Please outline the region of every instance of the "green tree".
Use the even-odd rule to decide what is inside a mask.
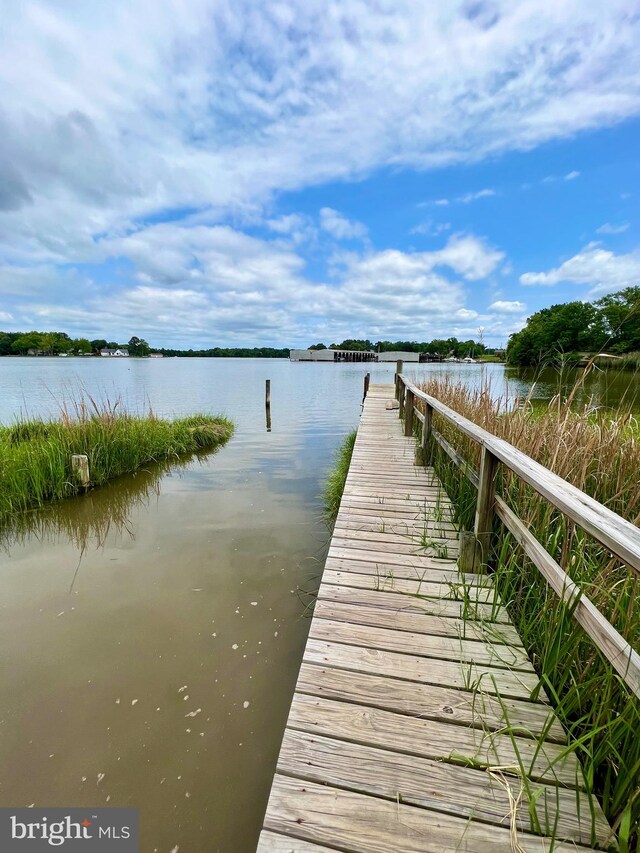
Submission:
[[[14,339],[11,334],[7,333],[0,332],[0,356],[4,356],[10,354],[12,350],[12,344]]]
[[[309,350],[314,350],[316,351],[328,349],[327,348],[323,343],[318,343],[309,347]]]
[[[40,333],[34,332],[30,332],[19,335],[13,342],[11,348],[13,352],[20,354],[26,354],[29,349],[40,350],[44,349],[43,342],[43,337]]]
[[[545,308],[529,317],[523,330],[510,336],[507,348],[507,359],[509,363],[519,365],[535,365],[547,362],[559,353],[594,352],[599,350],[606,339],[606,332],[602,314],[594,304],[580,301],[574,301]]]
[[[621,353],[640,350],[640,286],[632,286],[601,298],[595,303],[602,315],[606,333],[609,338],[609,344],[607,348],[614,352]]]
[[[90,344],[93,352],[98,352],[103,349],[107,348],[108,345],[106,339],[95,339],[90,342]]]
[[[128,344],[128,351],[131,356],[147,356],[150,351],[150,346],[146,341],[135,336],[132,336]]]
[[[92,347],[91,343],[88,339],[84,338],[79,338],[72,340],[72,349],[80,353],[88,353],[92,352]]]

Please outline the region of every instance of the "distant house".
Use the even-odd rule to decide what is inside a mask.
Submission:
[[[150,359],[151,358],[162,358],[164,357],[163,353],[155,353],[153,352],[149,354]]]
[[[46,354],[44,350],[40,349],[33,348],[29,348],[27,351],[27,355],[32,356],[43,356]]]
[[[114,349],[104,348],[106,349],[101,349],[100,354],[103,357],[128,357],[130,352],[125,348],[120,348]]]

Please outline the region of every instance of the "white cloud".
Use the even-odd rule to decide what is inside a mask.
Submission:
[[[519,276],[522,285],[535,285],[552,286],[560,282],[569,282],[592,286],[588,296],[596,295],[640,283],[640,251],[617,255],[610,251],[601,248],[596,244],[589,244],[578,254],[565,261],[561,265],[546,272],[529,272]]]
[[[451,223],[437,223],[430,219],[411,229],[410,234],[419,234],[430,237],[436,237],[451,229]]]
[[[359,222],[349,220],[337,211],[331,208],[325,207],[320,210],[320,227],[325,231],[335,238],[340,240],[351,239],[362,239],[366,237],[367,233],[367,229],[365,225]]]
[[[600,234],[613,235],[622,233],[628,230],[629,226],[629,222],[623,222],[618,224],[612,223],[604,223],[603,225],[596,229],[596,233]]]
[[[486,188],[476,192],[471,192],[461,196],[458,200],[466,204],[479,199],[496,195],[495,189]]]
[[[406,339],[462,334],[478,313],[467,307],[464,281],[476,281],[490,274],[502,260],[502,253],[474,235],[454,235],[441,248],[426,252],[405,252],[394,249],[342,252],[333,259],[334,276],[330,282],[311,281],[305,273],[305,263],[294,247],[278,238],[266,241],[220,225],[190,226],[175,222],[152,225],[124,235],[103,238],[97,247],[101,258],[117,263],[119,258],[127,258],[126,278],[116,276],[108,293],[79,271],[57,270],[54,265],[34,267],[16,277],[17,268],[0,269],[0,288],[12,281],[17,320],[26,327],[67,329],[71,333],[127,339],[132,334],[144,334],[154,345],[187,342],[215,344],[304,344],[308,337],[320,339],[329,327],[334,338],[354,336]],[[32,299],[20,298],[26,281],[46,280],[47,284]]]
[[[570,181],[575,179],[580,176],[581,172],[573,170],[563,176],[565,181]]]
[[[518,301],[513,301],[497,300],[490,305],[488,310],[503,314],[516,314],[524,312],[526,309],[525,303]]]
[[[640,109],[636,64],[638,26],[625,0],[507,3],[453,5],[447,2],[378,4],[281,1],[277,4],[192,0],[187,4],[157,3],[150,18],[147,3],[131,0],[74,5],[10,1],[0,34],[2,109],[0,134],[2,230],[9,245],[66,256],[67,245],[161,209],[210,206],[225,212],[264,202],[274,192],[358,176],[378,167],[439,167],[521,149],[635,116]]]
[[[503,252],[493,248],[484,241],[472,235],[453,235],[443,249],[429,254],[435,259],[434,265],[446,265],[468,280],[473,281],[479,280],[488,276],[496,269],[505,256]]]
[[[437,206],[448,206],[450,203],[448,199],[446,198],[440,198],[436,200],[435,200],[434,204]]]

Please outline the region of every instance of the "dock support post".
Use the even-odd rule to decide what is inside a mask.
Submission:
[[[90,482],[88,456],[85,454],[73,454],[71,457],[71,465],[72,471],[79,485],[83,488],[89,488]]]

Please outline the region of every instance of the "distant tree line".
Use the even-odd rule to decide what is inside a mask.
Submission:
[[[148,343],[143,339],[133,336],[128,343],[123,345],[103,339],[72,338],[64,332],[0,332],[0,356],[35,354],[49,355],[72,354],[89,354],[99,355],[102,349],[116,349],[124,347],[134,356],[143,356],[148,355],[151,349]]]
[[[604,352],[620,355],[640,351],[640,286],[633,286],[603,297],[595,302],[574,301],[555,305],[537,312],[528,318],[526,326],[520,331],[510,336],[506,351],[508,363],[516,365],[539,365],[551,360],[560,353],[570,356]]]
[[[155,350],[168,357],[178,356],[179,357],[209,357],[218,358],[223,357],[246,358],[288,358],[290,353],[289,348],[279,348],[263,347],[247,348],[243,347],[229,348],[214,347],[214,348],[197,350],[191,349],[187,350],[177,349],[162,348]]]
[[[333,349],[355,351],[391,352],[396,351],[424,353],[461,358],[468,356],[477,357],[483,355],[492,355],[501,351],[494,348],[486,347],[484,343],[469,339],[462,342],[455,337],[450,337],[446,339],[435,339],[427,342],[405,341],[381,341],[373,342],[369,340],[357,339],[347,339],[338,344],[332,343],[328,347],[322,343],[313,344],[309,349],[314,350]]]

